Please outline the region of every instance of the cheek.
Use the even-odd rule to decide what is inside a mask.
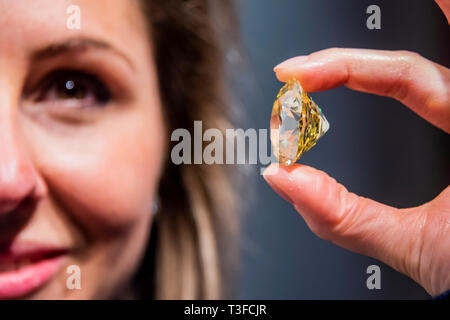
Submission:
[[[66,210],[85,225],[99,232],[100,226],[107,231],[107,227],[122,228],[139,221],[141,216],[149,213],[161,170],[164,138],[162,123],[159,116],[146,115],[122,112],[100,122],[62,135],[45,132],[34,136],[40,142],[34,145],[40,147],[34,152],[39,171],[48,185],[49,189]]]

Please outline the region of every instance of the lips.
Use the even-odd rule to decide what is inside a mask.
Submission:
[[[0,252],[0,299],[11,299],[23,297],[37,290],[43,286],[60,270],[64,258],[67,254],[67,250],[58,248],[52,248],[48,246],[33,244],[16,244],[4,252]]]

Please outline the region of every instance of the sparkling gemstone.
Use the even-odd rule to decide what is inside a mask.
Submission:
[[[320,109],[301,86],[298,80],[292,79],[287,82],[280,90],[274,103],[270,123],[270,136],[274,154],[278,159],[280,164],[289,166],[297,161],[303,153],[307,151],[317,143],[317,140],[325,134],[329,128],[329,124]]]

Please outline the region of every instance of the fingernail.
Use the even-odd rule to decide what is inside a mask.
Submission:
[[[278,187],[276,183],[276,178],[275,181],[272,179],[273,175],[266,175],[264,171],[264,175],[263,176],[266,181],[272,189],[284,199],[290,203],[293,204],[293,200],[283,191]]]
[[[275,163],[270,165],[266,168],[264,169],[263,174],[264,178],[266,176],[277,174],[280,166],[278,165],[280,164]]]
[[[308,59],[308,55],[302,55],[304,56],[299,56],[288,59],[275,66],[273,70],[275,71],[282,68],[286,68],[294,66],[304,62]]]

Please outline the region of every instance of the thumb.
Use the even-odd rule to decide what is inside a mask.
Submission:
[[[413,212],[409,209],[397,209],[357,195],[348,191],[345,187],[323,172],[307,166],[296,164],[289,167],[284,167],[273,164],[264,171],[264,178],[274,190],[294,205],[312,231],[320,237],[350,250],[373,257],[386,263],[401,272],[411,275],[418,264],[420,253],[419,239],[421,219],[414,218],[407,212]]]

